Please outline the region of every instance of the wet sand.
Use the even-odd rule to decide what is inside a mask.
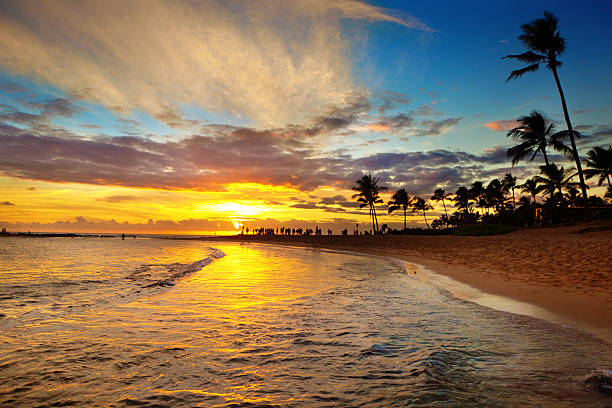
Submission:
[[[295,245],[389,256],[421,265],[436,273],[445,275],[482,291],[535,305],[570,321],[612,333],[612,222],[564,227],[553,227],[526,229],[503,235],[474,237],[445,236],[255,236],[218,237],[214,239],[251,242],[264,242],[282,245]]]

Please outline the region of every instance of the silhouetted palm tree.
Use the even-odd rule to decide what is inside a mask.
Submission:
[[[562,196],[563,192],[562,189],[565,188],[567,189],[578,185],[578,183],[572,182],[571,179],[575,176],[574,169],[564,169],[564,166],[558,167],[554,163],[547,166],[540,166],[540,173],[544,176],[536,176],[532,179],[537,183],[537,192],[539,193],[550,194],[552,198],[556,191]]]
[[[446,208],[445,203],[445,199],[449,199],[452,195],[451,193],[446,193],[445,190],[441,189],[437,189],[434,191],[434,195],[430,199],[437,202],[442,201],[445,213],[446,219],[448,219],[447,209]]]
[[[513,166],[530,154],[530,162],[534,159],[538,152],[542,153],[546,165],[550,164],[546,150],[549,146],[566,154],[571,150],[563,143],[563,139],[567,137],[567,132],[561,132],[553,133],[554,129],[554,124],[546,120],[539,111],[535,110],[527,116],[523,116],[518,119],[520,125],[507,132],[507,136],[520,143],[507,149],[507,157],[510,158]]]
[[[419,197],[414,197],[412,201],[412,211],[414,212],[419,211],[423,211],[423,214],[426,225],[428,229],[430,229],[426,216],[426,211],[434,208],[430,205],[423,199]]]
[[[411,204],[412,198],[408,194],[405,189],[401,188],[392,197],[388,204],[388,213],[391,213],[396,210],[402,208],[404,213],[404,231],[407,228],[406,223],[406,217],[407,209]]]
[[[503,58],[509,58],[516,59],[529,65],[521,69],[512,71],[506,81],[513,79],[519,78],[526,73],[536,71],[541,63],[546,63],[546,66],[552,71],[561,100],[563,110],[574,159],[577,167],[583,196],[585,200],[588,198],[583,174],[579,156],[575,141],[574,134],[567,107],[564,94],[558,76],[557,69],[562,63],[556,59],[565,51],[565,39],[561,37],[558,28],[558,19],[551,13],[545,10],[543,18],[537,19],[530,23],[521,25],[521,29],[524,33],[518,37],[521,43],[529,50],[521,54],[513,55],[508,55]]]
[[[453,199],[459,210],[463,210],[468,213],[471,212],[470,205],[470,195],[469,191],[466,187],[462,186],[457,190]]]
[[[472,183],[472,184],[468,191],[469,197],[471,199],[475,202],[476,206],[483,209],[483,216],[484,214],[484,209],[488,207],[486,199],[486,191],[481,181],[477,181]]]
[[[609,187],[612,187],[611,179],[612,173],[612,146],[608,146],[608,150],[602,147],[595,147],[586,153],[588,158],[585,162],[587,167],[590,168],[584,170],[587,180],[595,176],[599,176],[598,184],[600,187],[606,178]]]
[[[377,185],[379,181],[377,178],[370,175],[364,175],[362,178],[356,181],[357,186],[351,188],[358,192],[351,197],[361,203],[360,208],[368,206],[372,220],[374,234],[378,232],[378,223],[375,208],[375,204],[382,203],[383,201],[380,197],[380,193],[388,188],[386,187]]]
[[[515,192],[515,187],[517,187],[517,178],[512,176],[509,172],[508,175],[507,173],[502,181],[502,185],[505,191],[509,193],[510,192],[512,193],[513,209],[516,209]]]
[[[486,187],[484,196],[487,207],[494,207],[498,214],[504,206],[505,202],[505,191],[502,182],[498,179],[493,179]]]
[[[532,178],[533,179],[527,179],[524,183],[519,186],[521,188],[521,192],[530,194],[533,198],[533,203],[536,204],[536,197],[538,192],[537,185],[537,181]]]

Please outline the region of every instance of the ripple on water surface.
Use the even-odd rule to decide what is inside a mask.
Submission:
[[[215,244],[226,256],[195,242],[152,240],[122,241],[106,239],[32,240],[9,241],[1,267],[0,304],[4,317],[0,317],[0,405],[4,407],[43,406],[154,406],[162,407],[345,406],[481,406],[485,407],[542,406],[610,406],[612,400],[585,388],[580,381],[591,369],[612,366],[610,346],[584,333],[540,320],[492,310],[451,297],[448,293],[412,277],[390,261],[324,251],[235,244]],[[157,284],[166,281],[175,285]]]

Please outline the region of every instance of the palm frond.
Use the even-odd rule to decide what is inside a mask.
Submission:
[[[525,74],[525,73],[537,71],[539,67],[539,63],[534,64],[521,69],[512,71],[508,78],[507,77],[506,82],[510,81],[510,80],[519,78]]]
[[[527,51],[527,52],[520,54],[511,54],[501,58],[504,59],[516,59],[523,62],[528,63],[537,63],[542,62],[546,60],[546,56],[540,55],[535,53],[531,51]]]

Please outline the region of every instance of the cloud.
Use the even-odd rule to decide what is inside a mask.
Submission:
[[[410,102],[410,99],[407,98],[405,94],[387,90],[388,91],[378,92],[373,95],[379,101],[379,105],[377,109],[379,113],[383,114],[389,110],[393,109],[399,105],[404,105]]]
[[[458,117],[456,118],[449,118],[441,120],[425,120],[421,121],[421,124],[424,128],[417,130],[413,135],[420,136],[429,136],[440,135],[447,132],[459,123],[464,117]]]
[[[346,94],[358,89],[352,79],[347,40],[342,35],[340,19],[353,19],[394,23],[429,32],[429,27],[410,15],[396,16],[389,10],[354,0],[329,1],[230,1],[212,0],[205,2],[150,0],[90,2],[63,0],[45,2],[25,1],[0,3],[0,66],[14,74],[28,76],[60,88],[69,94],[100,103],[115,111],[144,110],[155,116],[167,116],[166,106],[196,105],[207,111],[229,113],[249,118],[257,123],[274,126],[295,123],[323,114],[328,107],[342,105]]]
[[[24,93],[28,91],[27,89],[11,81],[0,81],[0,90],[10,94],[20,93]]]
[[[583,110],[572,110],[571,113],[574,114],[575,114],[596,113],[601,112],[603,113],[608,112],[608,109],[585,109]]]
[[[34,133],[0,122],[0,170],[5,176],[62,183],[70,182],[168,190],[223,191],[228,183],[256,183],[297,188],[304,191],[311,191],[319,187],[349,188],[365,172],[376,173],[378,177],[395,187],[411,179],[418,180],[417,191],[425,191],[439,182],[447,184],[460,183],[478,176],[485,166],[496,166],[507,163],[504,146],[495,146],[479,154],[439,149],[426,152],[381,153],[355,158],[345,153],[324,153],[311,138],[303,136],[301,131],[310,132],[309,128],[295,127],[261,130],[228,126],[206,126],[201,134],[183,137],[177,140],[157,141],[133,136],[85,138],[73,135],[67,138],[55,136],[55,130]],[[111,196],[102,200],[109,202],[128,200],[132,196]]]
[[[345,202],[346,198],[342,195],[335,195],[337,196],[329,197],[322,197],[320,201],[320,204],[329,205],[337,204],[338,203]]]
[[[518,126],[518,122],[514,120],[497,120],[499,121],[495,121],[489,122],[484,124],[484,126],[492,130],[497,131],[508,131]]]
[[[0,202],[0,205],[5,206],[14,206],[15,204],[11,202],[7,201],[2,201],[4,202]]]
[[[146,197],[139,196],[121,195],[116,195],[112,196],[109,196],[100,198],[96,198],[96,201],[103,201],[111,203],[133,202],[136,201],[150,200],[150,198]]]
[[[73,101],[63,98],[55,98],[50,100],[38,101],[20,101],[25,108],[38,111],[38,113],[24,112],[12,106],[4,105],[0,105],[0,120],[14,123],[20,125],[34,128],[44,126],[50,126],[50,121],[54,118],[60,117],[65,118],[69,118],[85,109],[77,105]]]
[[[402,130],[413,127],[415,123],[414,118],[411,113],[401,113],[391,116],[383,116],[375,123],[370,124],[366,126],[366,128],[375,131],[380,131],[388,133],[395,133]]]

